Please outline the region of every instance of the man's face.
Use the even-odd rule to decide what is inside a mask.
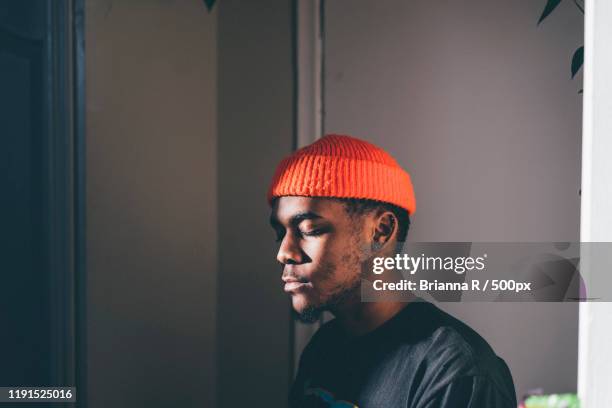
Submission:
[[[354,300],[358,292],[362,268],[368,257],[368,236],[369,226],[367,217],[350,216],[341,202],[323,198],[289,196],[278,198],[272,210],[271,223],[276,232],[280,244],[277,259],[284,267],[282,277],[285,291],[291,295],[293,308],[304,321],[315,321],[321,311],[332,309],[337,305]]]

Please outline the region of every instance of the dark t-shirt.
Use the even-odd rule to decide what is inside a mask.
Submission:
[[[347,336],[335,319],[320,328],[302,353],[298,373],[290,394],[290,407],[355,407],[460,408],[464,407],[483,408],[517,408],[515,390],[510,372],[504,361],[496,355],[486,341],[468,326],[427,302],[416,301],[409,304],[392,318],[370,333],[356,337]]]

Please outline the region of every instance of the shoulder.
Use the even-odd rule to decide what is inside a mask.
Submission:
[[[510,372],[505,362],[498,356],[484,338],[466,324],[431,304],[426,302],[419,302],[412,306],[412,310],[408,311],[413,316],[407,316],[401,330],[407,341],[403,342],[401,347],[417,348],[421,362],[421,366],[425,371],[424,380],[428,380],[439,387],[452,384],[466,378],[473,378],[476,384],[489,384],[501,394],[511,400],[514,396],[514,386]]]
[[[417,302],[407,306],[403,312],[402,321],[396,327],[399,336],[406,345],[416,345],[427,350],[426,357],[436,359],[447,359],[449,355],[462,357],[463,361],[472,365],[486,364],[491,359],[496,356],[490,345],[475,331],[466,324],[430,303],[426,302]]]

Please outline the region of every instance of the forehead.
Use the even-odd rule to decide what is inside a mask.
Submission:
[[[324,219],[333,220],[344,219],[348,216],[345,211],[344,206],[341,202],[324,198],[293,196],[284,196],[277,199],[272,209],[272,218],[283,224],[288,223],[297,215],[310,214]]]

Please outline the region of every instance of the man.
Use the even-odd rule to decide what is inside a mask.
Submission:
[[[329,135],[291,155],[279,164],[268,192],[268,199],[272,207],[271,223],[279,241],[278,261],[284,265],[282,277],[285,291],[290,294],[294,310],[302,321],[315,322],[322,311],[328,310],[336,317],[319,329],[302,353],[297,375],[290,393],[290,406],[295,407],[407,407],[415,408],[452,407],[513,408],[517,406],[512,378],[506,365],[480,336],[466,325],[429,303],[418,300],[406,302],[360,302],[360,281],[369,278],[374,257],[393,257],[406,239],[410,217],[415,211],[415,200],[410,177],[387,152],[369,143],[349,136]]]

